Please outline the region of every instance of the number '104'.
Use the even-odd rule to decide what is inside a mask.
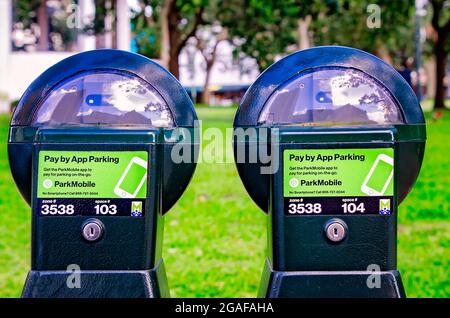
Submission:
[[[352,214],[356,212],[364,213],[365,212],[365,208],[364,203],[358,203],[360,204],[354,203],[345,203],[340,206],[343,208],[343,212]]]

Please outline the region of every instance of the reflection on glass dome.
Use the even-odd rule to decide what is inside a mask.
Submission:
[[[150,85],[138,78],[127,74],[114,71],[103,72],[84,73],[68,80],[59,85],[44,101],[34,119],[33,123],[53,126],[64,125],[94,125],[98,124],[109,125],[142,125],[156,127],[172,127],[174,123],[169,108],[157,91]]]
[[[259,124],[290,124],[313,125],[375,125],[399,123],[403,122],[401,114],[397,105],[385,88],[365,73],[353,69],[343,68],[322,68],[311,72],[301,75],[276,91],[266,103],[259,119]]]

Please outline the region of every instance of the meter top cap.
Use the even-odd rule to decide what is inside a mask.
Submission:
[[[140,55],[118,50],[96,50],[77,54],[58,63],[46,71],[33,82],[22,97],[12,117],[11,126],[26,126],[55,128],[63,126],[135,126],[145,128],[159,128],[194,127],[194,122],[197,118],[191,101],[179,82],[168,72],[156,63]]]
[[[397,191],[399,203],[405,198],[417,178],[423,158],[426,135],[423,112],[412,88],[395,69],[377,57],[358,49],[336,46],[325,46],[312,48],[294,53],[278,61],[263,72],[247,91],[242,100],[234,120],[234,128],[279,128],[280,143],[303,142],[308,140],[308,144],[328,143],[330,147],[340,147],[340,142],[348,141],[361,142],[371,140],[371,146],[375,145],[377,138],[368,136],[372,132],[384,130],[390,137],[390,143],[396,143],[397,151],[397,161],[403,166],[399,171]],[[262,210],[268,211],[269,177],[259,174],[259,168],[263,163],[236,163],[241,178],[250,195]],[[237,143],[251,144],[257,140],[256,135],[247,141],[235,141],[235,153]],[[368,135],[363,137],[362,132]]]
[[[275,63],[264,72],[260,76],[248,90],[242,100],[234,121],[234,127],[292,125],[315,126],[341,126],[411,124],[424,124],[424,117],[418,101],[412,89],[397,71],[380,59],[361,50],[337,46],[323,46],[300,51],[290,55]]]

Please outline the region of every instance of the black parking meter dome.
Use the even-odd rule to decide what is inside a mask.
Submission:
[[[398,160],[403,167],[398,177],[398,197],[399,203],[405,198],[417,178],[422,162],[425,146],[425,122],[420,105],[412,89],[397,71],[377,57],[363,51],[351,48],[334,46],[312,48],[294,53],[275,63],[262,73],[244,95],[234,121],[234,128],[259,127],[302,127],[302,131],[324,129],[329,133],[335,130],[351,128],[357,131],[359,127],[379,129],[386,127],[395,127],[396,132],[395,140],[399,143],[398,152]],[[261,163],[237,162],[238,172],[250,196],[261,209],[267,212],[269,201],[269,174],[260,174]],[[235,142],[235,157],[237,149]]]
[[[161,129],[165,131],[166,140],[157,140],[164,149],[163,193],[162,208],[163,213],[167,212],[179,198],[188,184],[195,169],[195,158],[190,162],[174,163],[170,156],[173,145],[171,134],[175,129],[194,128],[197,117],[191,100],[178,81],[168,72],[156,63],[140,55],[118,50],[95,50],[74,55],[58,63],[39,76],[29,87],[20,100],[12,116],[8,148],[9,159],[13,177],[26,202],[31,203],[31,188],[32,144],[39,139],[39,132],[44,129],[51,129],[62,132],[72,128],[71,134],[76,135],[76,129],[128,129],[133,131],[152,129]],[[128,137],[124,136],[123,142],[127,142]]]

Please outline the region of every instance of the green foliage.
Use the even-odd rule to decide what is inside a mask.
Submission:
[[[68,7],[74,4],[75,0],[63,0],[52,4],[52,10],[47,4],[47,13],[48,11],[51,27],[51,32],[50,37],[52,46],[51,49],[56,50],[62,50],[67,49],[76,41],[77,31],[75,28],[69,28],[67,25],[67,20],[74,12],[69,12]],[[38,10],[42,0],[17,0],[13,2],[13,21],[22,24],[22,29],[27,30],[32,33],[36,33],[34,27],[38,25]],[[36,34],[37,38],[40,34]]]
[[[61,47],[67,49],[67,47],[76,42],[77,38],[77,35],[80,31],[75,28],[69,28],[67,25],[67,21],[73,13],[67,10],[65,6],[72,4],[72,1],[67,0],[60,3],[61,6],[59,10],[56,10],[53,14],[51,18],[52,29],[52,33],[60,35],[61,39],[61,44],[60,42]]]
[[[149,57],[156,58],[160,57],[162,43],[161,16],[166,0],[140,0],[141,12],[137,12],[132,19],[132,26],[139,53]],[[175,24],[178,32],[170,34],[171,37],[176,37],[172,43],[180,44],[179,50],[182,49],[188,37],[193,36],[199,24],[211,24],[215,19],[215,12],[210,11],[217,5],[216,1],[198,0],[175,0],[169,9],[173,12],[172,19],[169,18],[169,23]],[[152,16],[145,16],[145,7],[151,8]]]
[[[309,34],[312,40],[312,45],[325,45],[336,44],[357,47],[378,55],[385,54],[395,58],[394,62],[398,64],[406,57],[414,55],[414,0],[397,1],[383,0],[372,1],[368,0],[359,1],[349,0],[286,0],[280,1],[240,0],[216,1],[194,0],[186,1],[176,0],[172,9],[176,12],[175,19],[179,35],[181,43],[192,34],[196,24],[210,25],[218,22],[228,30],[230,40],[235,47],[234,55],[237,61],[245,55],[253,58],[257,61],[259,68],[263,70],[272,64],[279,56],[294,51],[298,46],[298,21],[310,16],[312,21],[309,27]],[[151,19],[145,18],[142,12],[136,15],[133,21],[139,52],[152,57],[156,56],[160,50],[161,35],[160,24],[160,15],[165,0],[147,0],[141,2],[144,8],[147,4],[153,8],[153,15]],[[368,10],[368,6],[376,4],[380,10],[381,28],[368,28],[367,21],[371,14]]]
[[[139,24],[134,25],[133,30],[135,34],[135,38],[134,39],[136,43],[138,49],[138,53],[151,58],[159,58],[160,56],[161,44],[160,33],[157,28],[157,27],[153,25],[144,27],[139,26],[140,22]]]
[[[161,8],[158,3],[153,3],[156,1],[144,0],[140,2],[140,12],[135,12],[131,19],[132,31],[134,34],[134,39],[139,53],[150,58],[159,58],[161,49],[161,36],[160,25],[156,22],[160,20]],[[146,10],[151,10],[151,16],[148,11],[146,14]],[[151,6],[152,2],[156,7]]]
[[[270,1],[246,0],[248,1],[230,0],[219,14],[219,19],[225,27],[229,29],[232,40],[236,47],[235,57],[242,53],[257,60],[261,70],[267,68],[281,54],[288,53],[298,47],[298,21],[308,16],[312,18],[309,27],[309,34],[312,39],[312,45],[329,45],[336,44],[357,47],[378,55],[385,53],[390,56],[397,57],[399,62],[406,57],[413,55],[414,45],[414,0],[399,1],[381,0],[376,1],[332,0],[314,0],[302,1],[298,0]],[[368,6],[376,4],[380,10],[381,28],[369,28],[367,22],[372,16]]]
[[[90,27],[85,30],[88,32],[92,32],[95,34],[100,34],[104,33],[105,29],[105,19],[109,13],[109,15],[114,15],[115,13],[114,2],[116,1],[111,1],[111,5],[108,9],[106,5],[107,1],[105,0],[96,0],[95,3],[95,15],[93,23]]]
[[[431,7],[430,10],[433,10],[434,7],[439,8],[440,8],[440,13],[438,17],[437,18],[437,23],[440,28],[446,27],[444,26],[449,23],[450,19],[450,13],[448,0],[429,0],[429,1],[428,5]]]
[[[25,30],[26,29],[30,28],[33,23],[37,23],[37,16],[36,12],[40,5],[40,0],[14,0],[13,3],[13,11],[14,21],[20,21],[23,25]]]
[[[338,5],[334,8],[333,12],[322,16],[318,19],[313,20],[311,28],[314,38],[315,45],[331,45],[335,44],[356,47],[378,55],[384,50],[386,54],[392,57],[402,59],[409,56],[413,56],[414,48],[414,0],[399,1],[381,0],[376,1],[368,0],[358,1],[338,0]],[[369,5],[378,5],[374,10],[379,10],[380,23],[380,27],[369,27],[368,22],[371,22],[375,14],[371,11]]]
[[[262,70],[270,66],[279,54],[285,52],[288,46],[296,43],[295,29],[297,24],[297,15],[302,12],[300,8],[294,0],[280,1],[265,1],[249,0],[245,1],[235,0],[226,1],[226,6],[223,7],[218,16],[221,24],[229,30],[231,41],[236,47],[236,56],[241,52],[255,59]],[[304,1],[304,5],[306,8],[311,1]]]

